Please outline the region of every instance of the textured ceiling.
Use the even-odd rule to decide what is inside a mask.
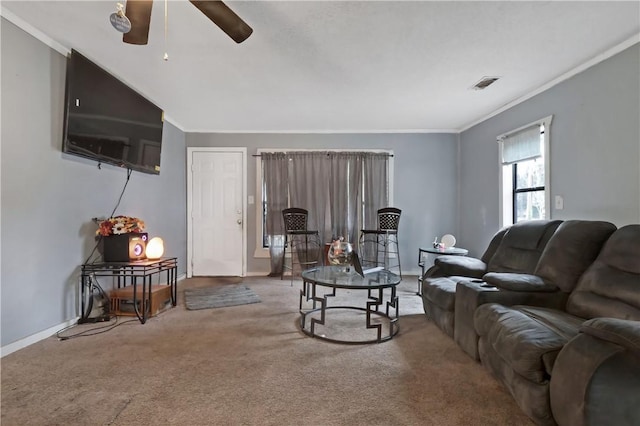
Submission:
[[[74,48],[102,66],[164,109],[169,120],[185,131],[230,132],[332,132],[460,131],[617,46],[627,46],[640,39],[640,2],[586,1],[483,2],[383,1],[273,1],[225,2],[255,30],[243,44],[236,44],[186,0],[171,0],[168,4],[168,37],[165,45],[163,0],[155,0],[148,46],[126,45],[109,23],[109,15],[116,10],[116,1],[2,1],[3,16],[60,46],[61,50]],[[500,80],[482,92],[469,89],[484,76],[501,76]],[[170,60],[162,61],[166,49]]]

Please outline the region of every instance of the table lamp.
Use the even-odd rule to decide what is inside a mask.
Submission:
[[[162,238],[158,237],[154,237],[147,243],[146,248],[146,257],[151,260],[160,259],[164,253],[164,244]]]

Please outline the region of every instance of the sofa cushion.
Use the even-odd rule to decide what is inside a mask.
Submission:
[[[571,314],[589,319],[597,317],[609,317],[633,320],[640,320],[640,225],[627,225],[614,232],[607,241],[596,259],[580,278],[576,287],[569,297],[566,310]]]
[[[479,259],[465,256],[445,255],[437,257],[434,261],[434,265],[440,269],[440,273],[445,276],[464,276],[476,278],[481,278],[486,271],[487,266],[486,263]]]
[[[487,248],[481,258],[482,262],[489,263],[491,259],[495,254],[504,236],[509,228],[506,227],[499,230],[492,238]]]
[[[516,223],[507,230],[495,254],[492,258],[488,265],[487,272],[509,272],[533,274],[541,254],[544,248],[556,229],[562,221],[535,220]]]
[[[458,276],[452,276],[450,277],[446,277],[430,278],[426,279],[423,289],[424,296],[428,301],[446,311],[454,311],[455,305],[455,299],[456,285],[458,281],[463,281],[470,280],[473,278]]]
[[[535,271],[535,275],[540,276],[544,281],[554,284],[563,291],[568,293],[572,291],[583,273],[596,259],[606,241],[616,229],[616,226],[609,222],[581,220],[569,220],[561,223],[543,250]]]
[[[554,292],[558,291],[558,287],[550,283],[545,282],[542,278],[535,275],[511,273],[503,273],[491,272],[493,273],[488,273],[483,276],[484,281],[498,288],[506,290],[525,292]]]
[[[479,306],[474,315],[474,323],[477,331],[501,358],[503,362],[510,366],[516,373],[535,383],[545,383],[549,379],[556,357],[564,345],[572,338],[578,334],[580,326],[585,320],[561,311],[551,309],[518,305],[511,307],[507,307],[497,304],[486,304]]]

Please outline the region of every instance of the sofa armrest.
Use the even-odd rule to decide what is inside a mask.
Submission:
[[[580,333],[566,344],[559,353],[553,368],[550,384],[550,401],[554,419],[561,426],[610,424],[615,425],[638,425],[640,418],[640,364],[639,360],[640,328],[639,321],[621,320],[610,318],[597,318],[583,322]]]
[[[596,318],[587,321],[582,325],[580,331],[593,337],[616,344],[630,351],[640,358],[640,321],[627,320],[612,318]]]
[[[541,278],[535,275],[512,273],[505,273],[489,272],[482,277],[484,281],[501,289],[519,292],[555,292],[559,290],[557,286],[547,283]]]
[[[450,255],[444,255],[436,258],[434,264],[439,270],[442,275],[440,276],[461,276],[475,278],[481,278],[486,273],[487,267],[486,263],[479,259],[470,257]]]

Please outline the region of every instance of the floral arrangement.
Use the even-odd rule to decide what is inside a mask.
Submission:
[[[122,216],[118,216],[112,217],[100,222],[99,228],[96,232],[96,235],[109,236],[130,233],[141,233],[145,231],[145,225],[144,221],[136,217]]]

